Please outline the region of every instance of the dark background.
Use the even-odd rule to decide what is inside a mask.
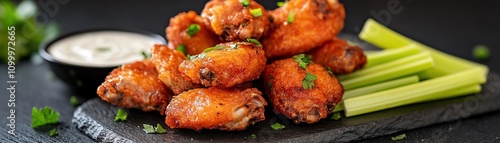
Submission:
[[[500,61],[499,54],[500,38],[500,1],[494,0],[466,0],[462,1],[450,0],[344,0],[347,16],[343,32],[357,34],[367,18],[377,16],[384,11],[388,11],[388,2],[399,2],[402,12],[390,15],[390,21],[384,18],[390,28],[432,47],[459,57],[482,63],[487,64],[492,72],[500,73],[498,65]],[[29,142],[75,142],[92,142],[89,138],[77,131],[71,123],[72,114],[74,109],[68,102],[70,96],[80,94],[71,90],[59,80],[48,74],[48,67],[46,63],[38,64],[33,64],[28,61],[24,61],[17,65],[18,82],[16,117],[16,132],[22,134],[15,137],[6,134],[7,112],[6,102],[8,99],[6,90],[1,90],[1,101],[5,103],[1,108],[0,119],[1,138],[11,140],[21,140]],[[165,36],[164,30],[168,24],[169,18],[183,11],[194,10],[199,13],[207,0],[187,0],[183,1],[165,0],[148,0],[144,1],[132,0],[64,0],[65,4],[51,5],[49,11],[43,9],[44,5],[58,1],[54,0],[40,0],[41,12],[47,14],[49,22],[57,22],[61,29],[61,34],[92,28],[131,28],[154,32]],[[457,121],[405,132],[409,138],[403,142],[477,142],[500,142],[495,138],[500,136],[500,112],[496,112],[469,119]],[[31,106],[42,107],[47,105],[51,106],[61,113],[59,136],[53,138],[48,136],[48,132],[36,131],[30,128],[30,121]],[[472,56],[472,48],[480,43],[489,46],[491,53],[490,59],[486,61],[476,61]],[[276,0],[256,0],[270,10],[275,8]],[[392,135],[369,140],[364,142],[389,142]],[[6,69],[2,69],[1,81],[2,87],[6,87]],[[2,68],[6,67],[5,63],[1,64]],[[442,135],[435,136],[436,131]],[[379,13],[374,15],[370,13]]]

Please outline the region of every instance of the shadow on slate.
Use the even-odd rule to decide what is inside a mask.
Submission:
[[[266,120],[250,126],[245,131],[233,132],[204,130],[200,132],[180,129],[167,129],[167,134],[146,134],[143,130],[142,124],[148,124],[155,125],[159,122],[164,128],[168,128],[164,123],[164,117],[156,113],[147,113],[137,110],[132,109],[128,110],[129,115],[126,122],[113,122],[118,107],[109,104],[97,98],[88,101],[78,108],[74,113],[74,117],[72,121],[80,130],[95,140],[101,142],[332,142],[346,142],[359,140],[381,136],[440,123],[452,121],[459,119],[490,112],[500,110],[500,90],[495,90],[500,88],[500,75],[491,72],[488,76],[488,82],[483,85],[483,91],[478,94],[455,98],[411,105],[348,118],[342,118],[337,121],[326,119],[312,125],[304,124],[297,125],[288,120],[282,120],[269,110],[266,110]],[[269,126],[277,121],[286,125],[286,129],[276,131]],[[256,135],[256,138],[251,138],[252,133]]]

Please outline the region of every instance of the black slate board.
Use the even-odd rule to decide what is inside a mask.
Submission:
[[[168,128],[164,123],[164,118],[157,113],[146,113],[132,109],[128,111],[129,115],[126,122],[114,122],[114,117],[118,108],[105,102],[98,98],[90,100],[75,110],[72,122],[83,132],[95,140],[101,142],[333,142],[347,142],[376,137],[435,124],[452,121],[459,119],[494,111],[500,110],[500,89],[500,76],[491,72],[488,76],[488,82],[483,85],[483,91],[478,94],[455,98],[406,106],[348,118],[342,118],[337,121],[328,119],[324,119],[317,123],[311,125],[305,124],[296,125],[285,119],[270,112],[266,112],[266,120],[248,127],[247,130],[238,132],[214,131],[206,130],[201,132],[197,132],[189,130],[169,129],[166,134],[146,134],[142,129],[142,124],[153,124],[160,123],[163,127]],[[286,129],[276,131],[269,126],[277,121],[286,125]],[[252,133],[256,135],[256,138],[251,138]]]

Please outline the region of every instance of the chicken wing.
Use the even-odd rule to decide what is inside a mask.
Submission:
[[[115,69],[108,75],[103,83],[97,88],[97,94],[105,101],[123,108],[136,108],[145,111],[159,111],[163,115],[166,107],[172,97],[173,93],[157,78],[158,74],[153,63],[149,59],[128,64],[125,64],[120,67]]]
[[[347,41],[335,37],[332,41],[328,42],[324,45],[310,52],[312,56],[312,61],[319,64],[329,67],[334,74],[345,74],[350,73],[354,71],[363,67],[366,63],[366,57],[362,49],[357,46],[353,46],[349,45]]]
[[[322,66],[318,64],[310,63],[306,66],[306,70],[300,67],[294,58],[285,59],[276,61],[267,66],[264,72],[263,77],[264,84],[268,86],[265,89],[267,95],[275,110],[297,123],[305,122],[310,124],[318,121],[323,118],[326,118],[328,114],[342,98],[343,92],[343,88],[339,81]]]
[[[206,48],[214,46],[219,43],[220,43],[219,38],[209,27],[205,26],[201,17],[197,15],[195,11],[190,11],[186,13],[181,13],[174,17],[170,19],[169,25],[166,29],[166,36],[168,41],[169,47],[173,48],[177,48],[181,44],[185,46],[187,54],[192,55],[198,54],[202,52]],[[193,29],[189,30],[191,24]]]
[[[190,78],[195,83],[200,83],[205,86],[231,87],[235,85],[259,78],[266,65],[266,59],[264,55],[264,52],[261,47],[252,43],[244,42],[231,42],[227,43],[223,43],[208,49],[204,52],[198,55],[194,56],[189,60],[186,60],[178,67],[184,77]]]
[[[207,3],[201,15],[205,19],[205,23],[212,28],[212,29],[216,34],[221,36],[221,40],[230,41],[240,41],[245,40],[248,38],[259,39],[263,35],[267,33],[270,25],[270,21],[267,12],[263,6],[252,0],[249,0],[249,4],[246,6],[242,1],[238,0],[212,0]]]
[[[262,42],[267,58],[276,57],[286,57],[305,52],[322,45],[340,32],[344,24],[345,13],[343,5],[336,0],[290,0],[281,7],[269,12],[273,20],[273,28],[268,35],[262,38]]]
[[[244,130],[249,125],[261,121],[265,119],[264,112],[264,108],[267,104],[266,100],[261,96],[261,92],[254,88],[242,89],[235,88],[231,89],[220,89],[213,87],[205,89],[201,88],[191,90],[178,95],[173,98],[166,110],[166,116],[165,123],[171,128],[181,128],[197,130],[198,131],[202,129],[215,129],[231,131],[236,130]]]
[[[168,87],[172,90],[174,94],[179,94],[190,89],[201,87],[199,84],[195,84],[188,78],[184,78],[179,70],[179,66],[186,58],[183,53],[176,50],[170,49],[166,46],[161,44],[156,44],[151,48],[152,57],[152,61],[155,65],[159,73],[158,78]]]

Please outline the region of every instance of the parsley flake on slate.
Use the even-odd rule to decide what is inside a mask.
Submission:
[[[337,112],[333,114],[330,118],[330,119],[334,120],[338,120],[342,117],[340,113],[341,112]]]
[[[286,3],[284,2],[277,2],[277,6],[280,7],[281,7]]]
[[[391,140],[394,141],[401,140],[405,138],[406,138],[406,134],[401,134],[394,137],[391,137]]]
[[[255,139],[256,137],[257,139],[257,135],[253,134],[251,134],[251,138]]]
[[[316,77],[315,75],[308,72],[307,71],[306,75],[302,81],[303,88],[307,90],[308,89],[312,89],[314,86],[315,85],[313,81],[317,79],[317,75]]]
[[[115,117],[114,121],[117,122],[121,121],[125,121],[128,115],[128,113],[123,110],[119,108]]]
[[[156,133],[156,132],[153,126],[148,124],[143,124],[143,129],[147,134]]]
[[[159,124],[158,123],[156,127],[155,130],[156,128],[156,133],[161,133],[159,134],[166,133],[166,130]]]
[[[35,107],[32,108],[32,116],[31,114],[32,119],[32,123],[31,127],[34,128],[45,125],[50,124],[54,124],[58,123],[59,116],[60,116],[59,112],[56,111],[47,106],[44,107],[39,109],[38,109]]]
[[[50,130],[50,136],[52,137],[56,135],[58,135],[58,133],[57,128],[53,128],[55,129]]]
[[[79,101],[77,97],[73,96],[71,96],[69,102],[70,100],[70,103],[74,106],[78,105],[79,103]]]
[[[280,125],[277,121],[275,124],[271,125],[271,128],[275,130],[280,130],[285,128],[285,126],[281,124]]]

